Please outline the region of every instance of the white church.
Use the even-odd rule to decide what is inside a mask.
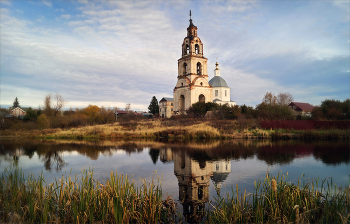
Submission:
[[[193,104],[199,102],[213,102],[221,105],[224,104],[228,104],[231,106],[237,105],[235,102],[230,100],[230,89],[224,79],[220,75],[220,71],[218,62],[215,63],[216,67],[214,71],[214,76],[208,83],[207,62],[208,59],[203,56],[203,44],[197,34],[197,27],[193,25],[192,20],[190,16],[190,24],[187,30],[187,35],[184,39],[182,46],[182,56],[178,61],[178,71],[177,82],[173,92],[173,98],[163,97],[159,102],[159,117],[170,117],[174,115],[183,114]]]

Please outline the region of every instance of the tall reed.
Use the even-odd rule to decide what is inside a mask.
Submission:
[[[78,180],[76,175],[73,180],[70,175],[61,179],[57,180],[53,183],[47,184],[44,179],[42,174],[37,178],[30,174],[27,179],[21,170],[10,168],[3,172],[0,178],[0,222],[48,223],[50,222],[59,223],[126,223],[130,222],[135,223],[148,223],[173,222],[176,218],[176,209],[175,204],[169,197],[164,200],[160,186],[152,182],[147,184],[145,180],[140,188],[135,187],[128,177],[111,172],[110,176],[103,184],[98,181],[93,179],[93,170],[84,170],[82,178]]]
[[[297,223],[350,223],[350,190],[349,186],[341,190],[329,179],[320,182],[318,178],[311,181],[305,182],[298,178],[297,186],[287,182],[287,175],[279,175],[272,178],[268,173],[264,181],[255,181],[255,191],[252,193],[241,193],[237,185],[236,190],[232,190],[232,196],[221,197],[217,197],[212,205],[213,207],[207,218],[209,223],[288,223],[292,222]]]

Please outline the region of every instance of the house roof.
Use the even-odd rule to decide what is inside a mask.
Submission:
[[[292,102],[288,105],[294,105],[301,109],[301,110],[306,111],[310,111],[310,112],[312,111],[314,107],[308,103],[294,102]]]
[[[11,111],[12,114],[12,111],[16,110],[18,108],[24,112],[27,112],[25,111],[29,109],[30,108],[26,108],[16,107],[17,108],[13,108]]]
[[[163,97],[160,101],[160,102],[165,101],[174,101],[174,99],[173,98]]]

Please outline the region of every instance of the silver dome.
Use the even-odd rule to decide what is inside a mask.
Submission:
[[[214,76],[209,82],[209,84],[213,87],[228,87],[227,83],[226,82],[222,77],[218,76]]]

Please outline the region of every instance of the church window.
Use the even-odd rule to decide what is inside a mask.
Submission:
[[[202,66],[200,62],[198,62],[197,65],[197,75],[202,75]]]
[[[189,45],[186,45],[186,54],[189,54],[190,52],[190,50]]]
[[[172,107],[171,110],[172,111],[173,111]]]
[[[166,112],[166,107],[165,109],[165,114]]]
[[[228,170],[228,167],[226,163],[226,170]]]
[[[218,94],[218,90],[215,90],[215,95],[217,98]]]
[[[200,85],[203,86],[203,83],[201,81]]]
[[[216,164],[216,169],[218,172],[219,168],[219,164]]]
[[[225,98],[227,95],[227,90],[225,90]]]
[[[183,83],[180,84],[183,86]]]
[[[187,71],[187,65],[185,62],[183,65],[183,75],[186,75]]]
[[[199,45],[197,43],[195,46],[195,53],[198,54],[199,54]]]

